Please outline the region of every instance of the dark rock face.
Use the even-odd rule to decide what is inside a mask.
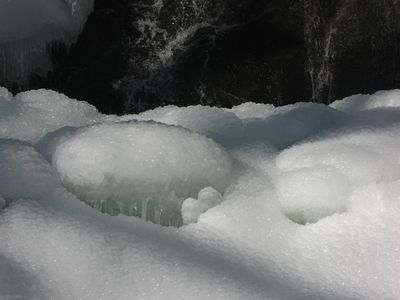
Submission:
[[[329,102],[338,98],[357,93],[370,93],[380,89],[400,88],[399,51],[400,25],[400,2],[396,0],[382,1],[364,0],[331,0],[327,1],[311,0],[304,0],[305,18],[305,46],[307,50],[307,59],[306,68],[311,85],[311,100],[318,102]]]
[[[43,87],[53,89],[64,93],[73,98],[85,100],[93,104],[103,112],[112,113],[122,113],[126,96],[115,87],[116,82],[127,74],[127,67],[128,57],[126,53],[130,41],[134,36],[134,24],[131,19],[131,0],[123,0],[113,1],[105,0],[96,0],[94,13],[90,15],[86,25],[75,46],[68,50],[61,43],[49,45],[48,51],[56,68],[44,78],[32,75],[29,88],[38,88]]]
[[[29,85],[23,88],[51,88],[78,99],[83,99],[96,105],[101,111],[111,113],[136,112],[167,104],[187,105],[200,103],[221,106],[229,106],[248,101],[271,103],[279,105],[308,100],[327,103],[347,95],[400,87],[400,1],[394,0],[377,1],[373,0],[229,0],[96,0],[95,9],[76,45],[70,51],[58,43],[48,46],[56,68],[44,78],[32,74]]]
[[[213,0],[201,1],[166,1],[163,6],[159,6],[160,0],[149,6],[136,5],[137,18],[136,23],[140,32],[138,40],[134,41],[128,74],[120,83],[123,90],[128,92],[127,111],[139,111],[156,106],[171,103],[182,105],[195,104],[199,103],[204,104],[228,106],[246,101],[267,101],[280,104],[304,97],[302,90],[304,75],[303,59],[304,53],[302,34],[302,14],[299,10],[287,11],[293,5],[288,1],[271,1],[266,4],[259,1],[217,1]]]

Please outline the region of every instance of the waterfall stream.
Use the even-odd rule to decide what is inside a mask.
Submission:
[[[128,101],[125,109],[129,111],[134,110],[143,110],[146,106],[145,100],[141,95],[150,91],[157,97],[161,98],[165,97],[169,101],[174,100],[165,95],[165,90],[169,85],[173,71],[180,58],[194,44],[190,42],[200,30],[211,29],[210,40],[214,39],[212,35],[229,28],[229,26],[214,24],[224,12],[224,2],[220,2],[193,0],[184,0],[174,3],[163,0],[154,0],[150,5],[140,2],[135,5],[136,14],[140,16],[135,23],[139,36],[134,42],[131,48],[132,58],[129,63],[130,75],[118,83],[128,93]],[[135,55],[141,52],[145,55]]]
[[[305,22],[305,37],[307,52],[306,70],[310,78],[312,94],[311,99],[315,102],[330,102],[334,97],[333,87],[334,75],[333,67],[335,63],[335,58],[337,47],[336,40],[336,36],[344,19],[348,16],[348,11],[351,1],[346,0],[338,2],[337,6],[331,17],[324,19],[322,14],[327,12],[322,11],[322,7],[320,1],[308,0],[304,0]]]

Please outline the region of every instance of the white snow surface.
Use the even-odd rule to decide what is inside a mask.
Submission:
[[[81,126],[94,123],[105,118],[97,111],[95,107],[86,103],[70,99],[64,95],[48,90],[39,90],[24,92],[12,97],[4,88],[0,92],[0,138],[17,139],[23,141],[36,142],[48,133],[67,126]]]
[[[223,197],[218,191],[211,187],[206,187],[200,191],[196,199],[191,198],[187,198],[182,204],[181,210],[182,214],[183,222],[186,225],[197,222],[199,217],[205,212],[210,209],[218,205],[223,201]]]
[[[0,240],[0,299],[343,299],[377,299],[394,300],[400,297],[400,110],[395,103],[400,103],[400,91],[379,92],[373,95],[354,96],[328,106],[301,103],[278,108],[251,103],[230,109],[199,107],[178,108],[170,106],[141,114],[121,117],[100,115],[92,106],[50,91],[34,91],[14,96],[0,88]],[[156,198],[162,203],[171,201],[171,194],[181,199],[184,227],[161,227],[138,217],[102,213],[84,202],[96,201],[124,203]]]
[[[331,104],[332,107],[342,111],[349,112],[347,113],[358,112],[378,108],[399,108],[400,104],[398,100],[400,96],[400,90],[391,90],[387,91],[379,91],[372,95],[366,95],[360,94],[347,97],[345,99],[337,101]]]

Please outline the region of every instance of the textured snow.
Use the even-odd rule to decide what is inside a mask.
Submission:
[[[400,90],[390,90],[388,91],[379,91],[372,95],[354,95],[346,98],[342,100],[336,101],[330,105],[331,107],[343,111],[350,113],[380,108],[391,108],[400,107],[399,98],[400,100]]]
[[[285,173],[278,178],[276,182],[276,186],[280,197],[280,202],[282,208],[291,220],[303,224],[310,222],[315,222],[324,217],[345,211],[346,206],[345,202],[350,193],[349,183],[343,178],[343,174],[334,168],[326,168],[322,166],[310,168],[302,168]]]
[[[275,107],[271,104],[262,104],[250,102],[247,102],[234,107],[230,110],[238,117],[244,121],[254,119],[264,119],[272,114],[273,114]]]
[[[174,106],[166,106],[142,113],[136,118],[139,120],[151,120],[171,125],[178,125],[209,137],[222,144],[230,143],[233,140],[239,138],[243,131],[243,125],[234,113],[220,109],[211,107],[198,105],[198,106],[185,107],[181,108]]]
[[[1,129],[6,128],[0,141],[0,299],[352,299],[400,299],[400,243],[400,112],[395,104],[400,98],[398,91],[380,92],[370,96],[354,96],[327,106],[301,103],[278,108],[248,102],[231,110],[197,106],[184,108],[168,107],[137,115],[119,117],[102,115],[89,105],[49,91],[31,91],[27,104],[22,96],[13,97],[4,89],[0,89]],[[142,202],[151,196],[163,203],[175,203],[173,209],[165,212],[179,215],[185,225],[181,227],[163,227],[133,216],[117,215],[100,207],[92,207],[84,202],[99,201],[110,204]]]
[[[13,97],[3,89],[0,93],[0,138],[11,138],[26,141],[36,142],[46,134],[53,131],[66,126],[81,126],[93,123],[104,118],[92,105],[67,98],[66,96],[49,90],[41,90],[25,92],[19,94]]]
[[[170,210],[180,211],[180,207],[183,200],[188,197],[194,196],[205,187],[211,186],[223,193],[230,182],[231,172],[230,158],[224,149],[211,140],[182,128],[147,122],[122,122],[97,125],[81,129],[64,142],[60,142],[54,149],[54,153],[52,157],[53,164],[65,185],[79,197],[92,205],[111,214],[123,213],[129,215],[146,216],[150,219],[163,224],[176,223],[167,216]],[[150,212],[150,206],[154,206]]]
[[[187,198],[182,204],[182,209],[181,207],[183,222],[185,225],[197,222],[201,214],[202,214],[211,208],[216,206],[223,201],[223,197],[218,191],[211,187],[206,187],[200,191],[196,199],[191,198]]]

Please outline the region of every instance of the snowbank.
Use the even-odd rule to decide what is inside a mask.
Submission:
[[[0,89],[0,138],[10,138],[25,141],[37,142],[41,138],[48,133],[66,126],[72,126],[77,127],[94,123],[105,118],[96,110],[95,107],[87,103],[70,99],[64,95],[48,90],[39,90],[20,93],[13,98],[5,89]]]
[[[197,106],[184,108],[168,107],[137,115],[120,117],[100,115],[93,107],[50,91],[34,91],[14,97],[4,89],[0,89],[0,199],[0,298],[5,299],[247,299],[399,299],[400,197],[400,115],[396,104],[400,99],[399,91],[380,92],[374,95],[350,97],[329,107],[315,104],[299,104],[278,108],[249,102],[231,110]],[[161,213],[168,212],[169,203],[174,203],[172,212],[187,225],[180,227],[163,227],[133,216],[113,215],[120,212],[139,216],[143,213],[141,203],[151,198],[166,205]],[[86,205],[97,201],[110,204],[115,211]],[[180,225],[169,221],[163,224]]]
[[[199,106],[193,106],[180,108],[175,106],[167,106],[144,112],[137,116],[137,120],[151,120],[171,125],[178,125],[211,138],[222,144],[228,144],[234,140],[240,138],[243,133],[243,125],[234,113],[220,109],[211,107],[197,105]]]
[[[354,113],[363,111],[368,110],[380,108],[400,108],[399,98],[400,100],[400,90],[391,90],[389,91],[379,91],[372,95],[354,95],[338,101],[333,102],[330,106],[338,110],[344,111],[350,113]]]

